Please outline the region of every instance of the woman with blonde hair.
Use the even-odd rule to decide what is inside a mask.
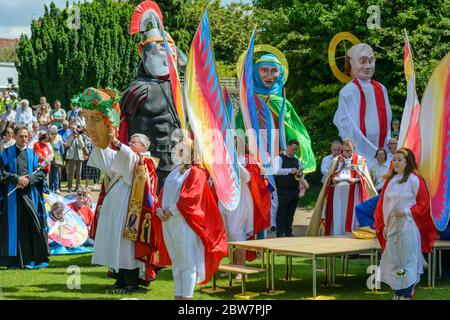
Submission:
[[[208,183],[208,175],[203,166],[195,161],[193,142],[187,137],[178,145],[179,149],[178,155],[184,162],[175,167],[167,177],[164,184],[156,214],[163,222],[163,238],[172,263],[172,270],[174,281],[174,295],[176,300],[183,300],[192,299],[196,283],[206,284],[218,269],[221,259],[227,255],[227,242],[225,228],[215,199]]]
[[[50,109],[49,105],[45,104],[47,105],[43,105],[38,111],[36,115],[37,120],[39,124],[39,130],[48,131],[50,124],[51,124]]]

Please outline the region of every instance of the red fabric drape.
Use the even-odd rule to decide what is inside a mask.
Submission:
[[[205,170],[197,165],[193,165],[189,174],[182,186],[177,207],[188,225],[199,237],[204,245],[205,259],[205,280],[199,284],[207,284],[218,268],[223,257],[228,256],[228,244],[223,221],[213,194],[209,186]],[[163,193],[162,189],[160,199],[162,199]]]
[[[249,188],[251,193],[254,211],[253,214],[253,236],[248,239],[253,240],[257,234],[268,228],[270,224],[271,195],[268,187],[268,183],[261,174],[260,168],[253,159],[246,162],[248,163],[245,169],[250,173],[251,179],[249,183]],[[256,253],[253,251],[246,251],[246,258],[248,261],[252,261],[256,259]]]
[[[373,87],[375,94],[376,105],[378,117],[380,132],[379,136],[378,147],[384,147],[385,141],[387,134],[387,120],[386,103],[384,94],[380,83],[376,81],[372,80],[370,82]],[[366,98],[363,90],[358,80],[354,78],[353,83],[358,87],[360,94],[360,112],[359,116],[360,120],[360,130],[362,131],[363,135],[367,137],[365,120],[366,112]]]

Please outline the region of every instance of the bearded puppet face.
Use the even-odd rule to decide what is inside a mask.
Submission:
[[[83,114],[85,118],[86,122],[86,130],[94,145],[102,149],[106,149],[110,145],[112,138],[110,134],[111,130],[115,130],[109,127],[106,123],[106,119],[104,115],[100,112],[96,110],[83,110]]]
[[[351,74],[353,78],[360,80],[367,81],[371,79],[374,73],[375,69],[375,62],[376,60],[372,48],[367,44],[358,44],[354,46],[349,50],[348,55],[350,59],[351,69]]]

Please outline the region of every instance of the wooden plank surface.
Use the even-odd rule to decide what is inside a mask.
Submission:
[[[220,271],[232,272],[248,274],[254,274],[267,271],[264,269],[262,269],[249,267],[237,265],[224,264],[226,265],[220,265],[219,268]]]
[[[320,256],[336,254],[345,254],[349,253],[365,252],[377,249],[380,250],[378,239],[364,240],[346,236],[342,237],[327,237],[296,237],[278,238],[259,240],[255,240],[236,242],[230,242],[231,245],[241,248],[256,249],[267,249],[276,252],[282,252],[294,254],[299,254]]]
[[[450,241],[446,240],[436,240],[433,247],[437,249],[450,249]]]

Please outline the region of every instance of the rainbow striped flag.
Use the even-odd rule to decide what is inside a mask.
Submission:
[[[189,54],[186,70],[185,87],[187,99],[187,112],[190,125],[203,158],[203,164],[210,174],[214,183],[218,198],[226,209],[232,211],[238,206],[240,197],[240,179],[236,151],[227,114],[227,107],[223,98],[217,73],[216,68],[208,16],[208,12],[206,9],[193,40]]]
[[[284,117],[286,101],[286,90],[284,87],[283,92],[283,100],[279,115],[278,127],[279,131],[279,152],[286,150],[287,145],[286,138],[285,128]]]
[[[421,155],[420,151],[421,145],[420,134],[419,119],[420,105],[416,90],[415,81],[414,65],[411,47],[409,41],[408,35],[405,29],[404,54],[404,70],[407,83],[407,97],[403,113],[402,118],[399,136],[399,147],[405,147],[410,149],[414,152],[417,162],[420,163]]]
[[[264,175],[268,177],[270,183],[274,186],[275,182],[271,172],[270,161],[270,156],[273,152],[276,145],[273,132],[276,127],[269,107],[266,102],[259,97],[255,92],[254,88],[253,71],[253,62],[254,46],[256,35],[256,27],[251,37],[249,44],[243,63],[239,80],[240,106],[243,120],[247,135],[249,139],[249,145],[251,152],[256,155],[257,162],[261,163]]]
[[[442,231],[446,228],[449,221],[450,211],[450,51],[441,61],[434,71],[428,83],[423,96],[419,117],[421,144],[421,157],[420,170],[426,181],[430,192],[431,199],[432,217],[437,230]]]
[[[230,127],[232,130],[236,130],[236,119],[235,113],[233,107],[232,101],[228,91],[226,87],[224,87],[223,92],[223,94],[224,102],[226,106],[228,119],[229,121]]]

